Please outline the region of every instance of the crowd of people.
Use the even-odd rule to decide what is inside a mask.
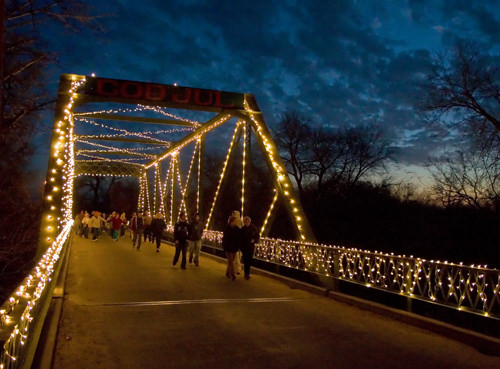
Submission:
[[[75,233],[82,237],[87,238],[91,235],[94,243],[107,231],[114,242],[126,236],[127,230],[132,241],[132,247],[140,252],[142,243],[147,241],[156,244],[156,252],[160,251],[162,237],[167,225],[161,212],[151,216],[150,212],[134,211],[128,220],[126,214],[114,211],[109,216],[96,210],[90,214],[86,211],[82,211],[76,216],[74,224]],[[228,223],[223,235],[223,247],[227,260],[226,276],[234,281],[242,269],[241,261],[243,261],[244,279],[250,279],[250,270],[253,259],[255,245],[259,240],[259,232],[248,216],[241,217],[239,211],[233,211],[228,219]],[[181,258],[180,269],[186,269],[187,262],[199,266],[200,253],[202,244],[203,224],[198,213],[194,214],[190,222],[189,222],[185,213],[181,213],[178,221],[174,226],[174,236],[175,252],[172,264],[176,266]]]

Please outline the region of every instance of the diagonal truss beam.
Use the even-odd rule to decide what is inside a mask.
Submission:
[[[88,140],[92,140],[109,141],[114,142],[135,143],[153,145],[163,146],[167,146],[171,144],[171,142],[166,143],[162,141],[158,141],[153,138],[150,140],[131,138],[111,137],[95,135],[75,135],[75,141]]]
[[[169,156],[183,148],[183,147],[200,138],[208,132],[232,118],[231,114],[224,112],[222,112],[211,119],[204,124],[195,131],[190,134],[183,139],[175,143],[162,153],[157,156],[154,160],[144,165],[146,170],[147,169]]]
[[[132,156],[136,156],[146,158],[154,158],[155,156],[151,154],[139,153],[121,150],[90,150],[80,149],[82,150],[77,150],[75,151],[76,155],[81,154],[86,154],[93,153],[91,154],[112,155],[117,155]]]
[[[126,163],[114,161],[108,161],[104,160],[100,161],[83,161],[75,160],[75,176],[86,175],[111,176],[126,176],[141,177],[143,172],[143,166],[139,164],[131,163]]]
[[[75,113],[75,117],[80,117],[109,120],[115,120],[125,122],[135,122],[153,124],[169,125],[182,126],[187,126],[192,127],[194,123],[172,119],[151,118],[143,117],[137,117],[120,115],[104,113],[87,113],[83,114]]]

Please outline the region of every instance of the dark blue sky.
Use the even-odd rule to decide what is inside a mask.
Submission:
[[[378,122],[395,138],[402,148],[398,161],[400,167],[410,180],[423,174],[418,169],[430,155],[452,148],[454,141],[450,132],[431,129],[414,110],[420,94],[416,85],[425,78],[431,56],[452,46],[458,38],[472,40],[498,56],[500,41],[500,1],[418,0],[331,0],[280,1],[276,0],[233,1],[167,0],[123,0],[108,2],[89,0],[95,14],[107,14],[99,21],[105,31],[94,33],[87,31],[76,34],[62,32],[46,34],[53,50],[59,53],[59,64],[54,67],[54,89],[61,72],[133,80],[251,93],[255,95],[268,124],[273,126],[285,110],[295,110],[312,119],[315,124],[333,127]]]

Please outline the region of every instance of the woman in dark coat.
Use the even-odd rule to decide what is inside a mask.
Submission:
[[[227,264],[226,277],[230,278],[234,281],[236,278],[234,267],[234,262],[241,240],[241,230],[236,224],[237,218],[231,215],[228,220],[228,224],[225,230],[224,230],[222,243],[227,259]]]

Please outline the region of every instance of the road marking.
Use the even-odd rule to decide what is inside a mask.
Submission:
[[[260,303],[283,302],[290,302],[294,301],[303,300],[303,299],[287,297],[279,297],[275,298],[252,298],[230,299],[206,299],[184,300],[153,301],[124,302],[108,303],[85,304],[85,306],[151,306],[174,305],[197,304],[211,304],[234,303]]]

